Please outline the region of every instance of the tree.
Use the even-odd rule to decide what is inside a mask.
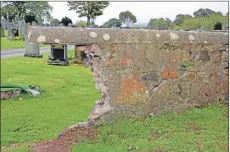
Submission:
[[[69,22],[70,23],[72,24],[72,20],[69,18],[65,16],[66,17],[62,18],[61,22],[64,26],[68,26]]]
[[[168,27],[167,22],[162,18],[155,18],[154,20],[153,18],[152,24],[152,28],[157,29],[164,29]]]
[[[43,23],[41,22],[46,21],[50,22],[52,18],[51,15],[51,14],[53,7],[49,5],[47,1],[38,1],[34,2],[31,2],[27,4],[30,6],[27,6],[28,9],[26,14],[33,15],[35,16],[37,21],[39,22],[37,23]]]
[[[222,23],[218,22],[217,22],[214,27],[214,30],[222,30]]]
[[[212,14],[215,15],[223,16],[223,13],[219,11]]]
[[[205,9],[202,8],[198,10],[193,13],[194,16],[197,17],[208,17],[215,13],[216,12],[207,8]]]
[[[20,19],[21,21],[27,15],[33,15],[35,16],[37,21],[40,22],[44,22],[42,21],[47,20],[51,19],[51,12],[53,8],[49,5],[47,1],[36,1],[38,2],[32,1],[17,1],[7,2],[7,1],[1,3],[1,12],[2,16],[3,16],[11,21]]]
[[[89,24],[93,24],[92,22],[93,20],[93,23],[97,16],[103,15],[103,11],[107,6],[108,8],[109,2],[105,1],[74,1],[69,1],[68,3],[67,1],[67,6],[69,6],[69,10],[72,10],[77,11],[75,12],[79,14],[79,17],[86,17],[87,19],[87,26],[91,25]]]
[[[228,17],[226,16],[222,16],[214,13],[214,14],[208,17],[200,17],[188,18],[184,20],[182,24],[178,26],[179,25],[173,24],[174,28],[181,29],[195,29],[193,30],[197,29],[208,30],[213,30],[215,26],[216,23],[218,22],[222,23],[223,26],[227,24],[228,24]]]
[[[52,19],[50,23],[52,25],[58,26],[57,25],[61,22],[59,20],[55,18],[56,19]]]
[[[136,17],[137,16],[135,16],[129,11],[123,11],[125,12],[120,12],[119,17],[119,19],[122,23],[126,24],[127,27],[130,27],[130,24],[136,23],[137,22]]]
[[[104,23],[102,27],[107,28],[115,27],[119,27],[123,24],[122,23],[119,19],[116,18],[112,18],[110,19],[106,22]]]
[[[81,21],[76,21],[76,23],[75,23],[77,27],[87,27],[87,22],[85,21],[79,20]]]
[[[147,27],[151,28],[152,26],[152,22],[153,24],[154,19],[150,19],[149,24],[148,22]]]
[[[14,1],[10,2],[1,2],[1,14],[7,18],[12,21],[13,20],[17,18],[15,17],[19,17],[19,19],[22,19],[23,14],[26,12],[26,4],[28,4],[24,1]]]
[[[176,16],[176,20],[175,18],[174,23],[177,25],[181,25],[185,19],[190,18],[192,18],[192,16],[187,14],[183,15],[185,14],[179,14]]]
[[[166,18],[165,21],[167,25],[167,28],[171,28],[172,26],[172,21],[168,18]]]

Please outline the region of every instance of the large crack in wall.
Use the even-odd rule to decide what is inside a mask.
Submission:
[[[101,89],[102,98],[96,104],[87,121],[79,123],[71,127],[96,127],[103,122],[113,121],[117,118],[131,118],[140,119],[165,113],[169,111],[174,111],[178,112],[190,108],[198,107],[215,102],[228,102],[228,52],[228,34],[222,33],[200,32],[202,33],[190,32],[160,31],[146,30],[93,29],[61,28],[47,28],[31,27],[29,30],[29,39],[34,42],[44,43],[53,43],[54,39],[58,39],[60,43],[67,44],[88,44],[87,49],[94,53],[93,64],[93,70],[96,84],[96,88]],[[41,35],[46,38],[40,42]]]

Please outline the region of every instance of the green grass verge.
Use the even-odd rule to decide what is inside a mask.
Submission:
[[[87,152],[127,152],[129,148],[134,150],[129,151],[140,152],[153,152],[157,151],[180,152],[195,152],[199,151],[206,152],[226,152],[228,147],[228,108],[221,105],[217,105],[213,106],[210,106],[203,109],[196,109],[188,110],[180,114],[172,113],[167,114],[146,119],[143,121],[137,121],[133,120],[125,121],[118,121],[112,125],[105,125],[99,129],[100,134],[96,140],[92,141],[82,140],[81,143],[76,145],[73,149],[74,152],[82,151]]]
[[[47,65],[48,53],[45,53],[43,59],[33,58],[15,57],[1,60],[1,84],[13,84],[26,86],[31,85],[40,85],[41,89],[46,92],[38,97],[30,98],[27,96],[23,96],[21,101],[16,99],[14,100],[2,101],[1,106],[1,146],[8,146],[9,144],[20,143],[33,142],[55,138],[56,138],[63,129],[78,122],[86,120],[95,104],[96,100],[100,99],[100,92],[95,88],[95,84],[92,73],[89,68],[85,68],[81,66],[74,65],[68,66],[57,66]],[[73,52],[68,53],[73,55]]]
[[[19,40],[9,40],[7,39],[8,31],[6,30],[4,30],[4,33],[6,37],[1,37],[1,50],[7,50],[19,48],[25,48],[25,41]],[[49,47],[49,45],[47,45],[41,44],[40,47]]]
[[[32,150],[32,149],[29,145],[23,144],[21,145],[15,145],[11,147],[7,147],[7,148],[2,150],[2,152],[31,152]]]

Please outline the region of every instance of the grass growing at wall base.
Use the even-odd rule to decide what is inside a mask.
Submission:
[[[133,120],[127,121],[118,121],[112,125],[104,125],[103,127],[99,128],[100,134],[95,141],[82,140],[82,142],[78,144],[73,148],[73,152],[77,152],[81,151],[88,152],[125,152],[129,151],[134,152],[190,152],[196,152],[200,151],[205,152],[224,152],[228,151],[228,107],[224,107],[223,105],[213,105],[202,109],[196,109],[188,110],[182,113],[177,114],[175,113],[171,113],[146,119],[143,121],[137,121]]]
[[[86,120],[94,106],[96,100],[100,99],[100,92],[95,88],[95,84],[92,73],[89,68],[85,68],[82,66],[77,65],[65,66],[53,66],[47,64],[48,54],[46,53],[43,58],[33,58],[15,57],[1,60],[1,84],[17,84],[25,86],[32,85],[39,85],[44,92],[43,94],[37,97],[30,97],[24,96],[21,101],[17,99],[13,100],[3,101],[1,103],[1,146],[8,146],[15,143],[19,144],[28,142],[32,143],[38,141],[56,138],[63,129],[81,121]],[[69,55],[74,53],[68,53]]]

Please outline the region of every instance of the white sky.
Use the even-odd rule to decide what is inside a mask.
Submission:
[[[192,15],[194,11],[198,10],[200,8],[208,8],[215,11],[220,11],[225,15],[228,11],[228,2],[110,2],[110,5],[104,10],[104,14],[96,18],[95,22],[97,25],[101,25],[105,22],[114,17],[118,19],[120,11],[124,11],[128,10],[132,12],[137,18],[137,23],[148,23],[151,18],[157,18],[161,17],[165,18],[167,17],[171,19],[172,20],[174,20],[176,15],[179,14],[188,14]],[[53,8],[52,16],[60,20],[64,17],[66,16],[72,19],[73,23],[74,23],[78,20],[86,20],[86,18],[82,18],[80,19],[77,14],[73,11],[68,11],[68,7],[66,2],[49,2],[49,4],[54,7]]]

